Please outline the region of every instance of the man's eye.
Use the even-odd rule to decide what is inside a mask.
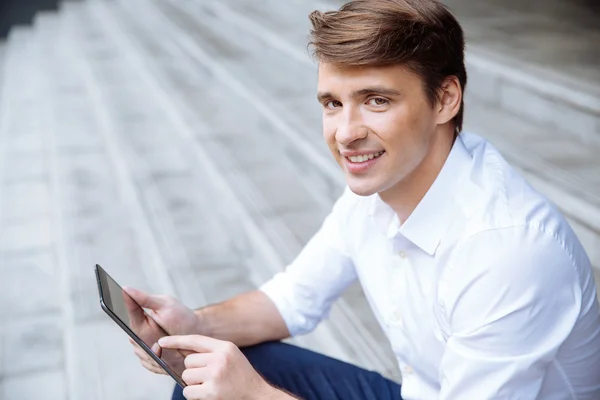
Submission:
[[[374,97],[374,98],[369,99],[368,104],[372,106],[380,106],[388,104],[389,102],[387,99],[378,97]]]
[[[334,100],[329,100],[324,103],[325,108],[331,109],[342,106],[341,105],[341,102]]]

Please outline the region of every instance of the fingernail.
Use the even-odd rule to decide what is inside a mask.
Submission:
[[[155,353],[159,350],[159,346],[158,343],[154,343],[156,344],[153,344],[151,348],[154,353],[155,351]]]
[[[161,338],[158,340],[158,344],[161,346],[164,346],[166,344],[167,340],[165,338]]]

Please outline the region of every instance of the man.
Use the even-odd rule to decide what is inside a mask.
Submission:
[[[189,399],[600,399],[600,314],[589,259],[569,226],[552,205],[525,182],[489,143],[477,136],[461,133],[464,108],[463,94],[466,83],[463,32],[458,22],[444,6],[433,0],[355,0],[333,13],[312,12],[311,44],[319,61],[318,98],[323,107],[323,132],[329,148],[345,174],[347,188],[320,229],[292,264],[258,290],[193,312],[172,298],[151,296],[128,288],[129,293],[143,306],[154,310],[153,316],[172,336],[161,340],[159,348],[186,350],[184,379],[189,386],[182,392]],[[377,374],[277,341],[313,330],[326,315],[334,300],[354,280],[359,279],[373,311],[389,339],[404,376],[402,386]],[[162,372],[140,349],[134,349],[150,371]],[[182,399],[182,393],[176,390],[172,399]]]

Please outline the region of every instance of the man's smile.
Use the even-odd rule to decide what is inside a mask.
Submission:
[[[343,156],[345,168],[349,173],[356,174],[361,174],[366,172],[378,163],[382,155],[384,155],[386,151],[378,151],[376,152],[342,152],[341,155]]]

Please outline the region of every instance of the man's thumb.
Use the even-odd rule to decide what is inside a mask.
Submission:
[[[158,297],[150,295],[140,290],[129,287],[123,287],[123,289],[134,301],[138,303],[141,307],[151,309],[157,309],[161,307],[162,303]]]

